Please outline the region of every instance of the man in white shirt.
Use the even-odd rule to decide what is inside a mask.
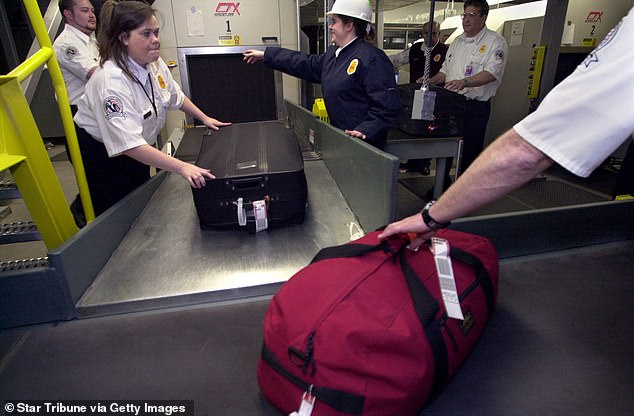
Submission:
[[[90,0],[59,0],[59,8],[64,18],[65,26],[63,30],[53,43],[53,48],[61,69],[73,115],[77,112],[77,105],[80,98],[84,93],[86,83],[99,65],[99,53],[95,33],[97,22],[94,8]],[[78,195],[70,206],[76,223],[80,228],[86,224],[79,196]],[[67,143],[65,142],[67,155],[70,161],[70,154]]]
[[[572,74],[550,91],[537,109],[492,143],[473,164],[437,202],[428,204],[421,213],[388,225],[381,238],[400,233],[415,233],[416,237],[410,246],[416,247],[429,238],[439,229],[448,226],[452,220],[463,216],[499,198],[530,180],[556,162],[574,174],[585,178],[625,141],[630,140],[634,129],[634,85],[631,81],[634,74],[634,50],[631,46],[631,41],[634,37],[634,7],[575,70]]]
[[[430,79],[430,84],[438,84],[445,83],[445,88],[463,94],[467,99],[464,129],[464,147],[461,168],[461,172],[465,170],[483,149],[485,132],[491,109],[490,99],[494,95],[502,80],[508,52],[508,45],[502,36],[486,27],[485,23],[488,16],[489,6],[485,0],[467,0],[464,4],[464,11],[462,15],[462,22],[464,33],[459,36],[451,43],[444,63],[439,73]]]
[[[95,33],[97,22],[94,8],[90,0],[60,0],[59,7],[63,15],[65,23],[64,29],[52,44],[62,72],[71,106],[76,106],[79,99],[84,92],[85,84],[99,64],[99,53]],[[77,108],[73,108],[73,115]]]

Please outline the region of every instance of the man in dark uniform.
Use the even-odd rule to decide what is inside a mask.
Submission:
[[[430,78],[439,72],[445,59],[448,48],[444,43],[439,42],[440,24],[434,21],[431,39],[429,43],[429,30],[430,22],[423,24],[423,37],[417,40],[407,49],[397,54],[389,56],[389,57],[395,68],[405,65],[409,63],[410,67],[410,75],[409,82],[421,84],[423,83],[426,55],[426,45],[433,45],[431,53],[429,73]],[[411,159],[401,165],[402,170],[419,172],[424,175],[430,175],[430,159]]]
[[[407,49],[397,54],[389,56],[389,57],[395,68],[408,64],[410,65],[410,74],[409,83],[422,83],[423,81],[425,62],[425,47],[430,44],[433,45],[430,63],[430,71],[429,76],[431,77],[438,73],[441,68],[446,56],[448,46],[438,40],[440,29],[439,23],[434,21],[431,42],[427,42],[429,35],[429,21],[423,25],[423,37],[417,40]]]

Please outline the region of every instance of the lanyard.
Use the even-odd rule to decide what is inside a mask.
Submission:
[[[154,94],[152,78],[151,73],[148,73],[148,78],[150,85],[151,93],[151,97],[148,93],[143,85],[135,75],[135,78],[136,82],[140,85],[142,89],[152,106],[154,110],[155,115],[158,119],[158,114],[155,102],[155,98]]]

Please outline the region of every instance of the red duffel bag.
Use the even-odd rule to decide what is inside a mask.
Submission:
[[[263,349],[257,372],[261,392],[273,405],[286,414],[321,416],[330,415],[404,416],[417,414],[429,398],[438,393],[466,359],[482,332],[495,306],[498,283],[498,259],[492,244],[484,237],[443,229],[435,236],[448,244],[451,261],[436,259],[427,245],[415,252],[406,248],[407,238],[401,237],[379,242],[377,231],[350,243],[321,250],[309,265],[295,274],[273,298],[265,316]],[[446,261],[452,266],[456,292],[452,295],[446,276]],[[454,316],[457,302],[463,319],[449,318],[447,310]]]

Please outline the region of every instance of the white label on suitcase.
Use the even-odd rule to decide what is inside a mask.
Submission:
[[[260,200],[258,201],[253,201],[253,209],[255,221],[256,232],[259,232],[268,229],[268,221],[267,217],[266,204],[264,200]]]
[[[451,260],[449,256],[449,245],[447,241],[443,239],[434,237],[432,240],[432,245],[431,250],[434,256],[435,264],[439,279],[443,301],[449,317],[457,319],[464,320],[459,301]]]
[[[237,207],[237,212],[238,224],[241,226],[246,226],[247,222],[247,218],[246,211],[243,206],[243,198],[238,198],[236,203]]]

